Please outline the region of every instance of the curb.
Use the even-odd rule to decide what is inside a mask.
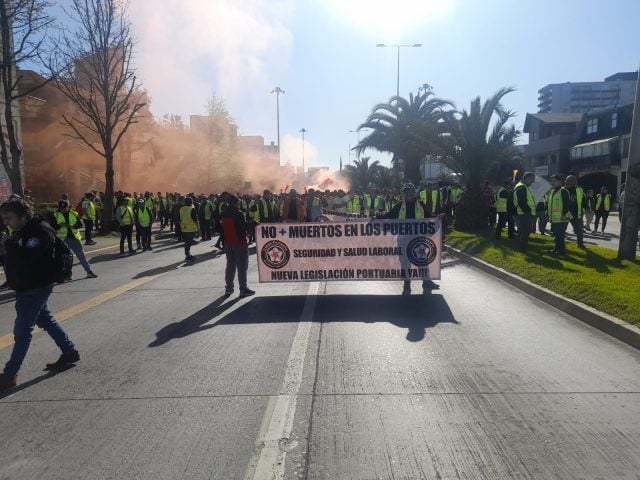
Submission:
[[[584,304],[557,294],[547,289],[492,265],[447,245],[446,250],[451,254],[470,265],[501,280],[539,300],[544,302],[605,333],[635,348],[640,350],[640,328],[627,324],[621,320]]]

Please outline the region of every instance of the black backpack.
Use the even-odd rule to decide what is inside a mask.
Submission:
[[[54,235],[55,239],[53,249],[53,279],[55,283],[63,283],[70,278],[72,274],[73,256],[69,248],[66,244],[58,235]]]

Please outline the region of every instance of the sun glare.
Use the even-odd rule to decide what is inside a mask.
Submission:
[[[401,40],[403,36],[434,20],[439,19],[451,11],[453,6],[453,0],[320,0],[328,9],[355,28],[380,36],[385,36],[385,41]]]

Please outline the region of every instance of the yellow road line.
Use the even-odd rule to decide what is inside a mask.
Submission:
[[[153,275],[133,280],[114,289],[103,293],[71,307],[54,314],[54,316],[58,322],[62,322],[82,313],[142,285],[147,283],[165,274],[165,273]],[[0,336],[0,349],[4,348],[13,344],[14,342],[13,334]],[[40,329],[35,329],[34,334],[43,331]]]

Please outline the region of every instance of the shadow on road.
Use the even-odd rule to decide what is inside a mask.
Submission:
[[[215,251],[213,252],[209,252],[204,254],[196,255],[196,262],[192,264],[185,264],[185,261],[183,260],[164,266],[157,267],[141,272],[137,274],[131,278],[135,279],[162,274],[172,270],[174,270],[181,266],[193,266],[205,261],[218,257],[220,253]]]
[[[192,334],[212,328],[215,324],[203,326],[208,322],[236,304],[241,299],[237,297],[225,303],[228,297],[222,296],[212,303],[181,321],[167,325],[156,333],[156,339],[147,346],[152,348],[160,346],[168,342],[173,339],[182,338]]]
[[[0,400],[33,386],[44,381],[64,372],[69,370],[75,367],[75,365],[68,365],[65,369],[57,371],[48,371],[45,373],[26,382],[18,384],[17,386],[11,389],[1,392],[0,393]]]
[[[406,340],[417,343],[425,338],[427,330],[441,323],[459,324],[442,295],[433,294],[428,296],[414,295],[410,297],[404,297],[397,295],[335,295],[319,296],[313,321],[325,323],[339,322],[388,323],[407,330]],[[219,318],[217,322],[207,325],[206,323],[219,316],[238,301],[237,297],[225,304],[223,297],[180,322],[167,325],[156,334],[157,339],[148,346],[156,347],[174,338],[180,338],[223,325],[246,325],[272,323],[294,323],[299,321],[307,297],[302,295],[286,296],[256,297],[232,312]]]

